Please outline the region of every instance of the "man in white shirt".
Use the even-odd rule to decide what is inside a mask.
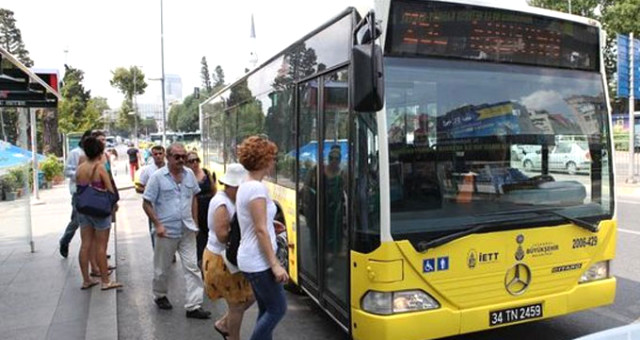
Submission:
[[[165,150],[163,146],[159,145],[156,145],[152,147],[151,151],[154,162],[148,165],[144,166],[141,172],[139,179],[139,184],[135,186],[138,193],[143,193],[146,186],[150,178],[157,170],[162,168],[166,165],[165,160]],[[155,247],[155,234],[153,228],[153,223],[149,218],[149,231],[152,243],[152,247]]]

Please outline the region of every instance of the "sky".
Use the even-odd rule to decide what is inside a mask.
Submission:
[[[64,63],[85,72],[84,84],[93,96],[106,97],[112,109],[119,107],[124,96],[108,84],[116,67],[139,66],[148,78],[161,78],[161,47],[160,0],[0,0],[0,8],[12,10],[24,42],[36,69],[58,69],[61,78],[64,74]],[[323,0],[319,1],[295,0],[164,0],[164,58],[165,74],[177,74],[182,78],[183,96],[193,93],[194,87],[201,87],[200,73],[202,56],[206,57],[211,72],[218,64],[224,69],[226,82],[230,83],[240,77],[249,63],[251,14],[254,18],[256,33],[255,48],[260,64],[333,17],[351,5],[359,9],[368,7],[372,0]],[[160,104],[160,81],[147,80],[147,93],[138,99],[139,103]],[[487,2],[525,4],[525,0],[483,0]]]

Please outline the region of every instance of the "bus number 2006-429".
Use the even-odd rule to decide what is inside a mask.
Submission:
[[[518,307],[511,308],[495,311],[491,311],[489,314],[489,318],[490,326],[495,326],[508,323],[516,322],[529,319],[539,318],[543,316],[543,312],[542,303]]]

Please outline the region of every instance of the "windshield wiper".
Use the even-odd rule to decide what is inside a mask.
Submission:
[[[428,241],[422,241],[417,244],[417,250],[420,252],[424,252],[431,248],[434,248],[471,234],[477,233],[490,228],[495,228],[501,226],[499,225],[507,224],[512,222],[521,221],[521,218],[517,218],[511,219],[492,221],[483,223],[470,226],[468,228],[461,231],[450,234]]]
[[[562,218],[566,221],[571,222],[580,227],[593,232],[599,232],[599,226],[590,222],[579,219],[575,217],[567,216],[555,210],[558,208],[539,208],[537,209],[527,209],[506,211],[488,214],[487,215],[495,216],[496,215],[507,215],[528,213],[532,213],[541,214],[545,213],[557,216]]]
[[[498,227],[502,224],[514,222],[523,220],[520,216],[519,218],[493,221],[475,225],[461,231],[450,234],[428,241],[423,241],[418,243],[417,248],[418,252],[424,252],[429,249],[434,248],[471,234],[478,233],[485,230]],[[580,227],[588,230],[592,232],[599,232],[599,226],[589,222],[562,214],[549,208],[544,209],[530,209],[516,210],[487,214],[492,216],[503,215],[529,213],[543,214],[546,213],[560,217],[567,221],[571,222]]]
[[[575,224],[576,225],[592,232],[598,232],[599,230],[599,225],[594,224],[574,217],[572,217],[565,215],[553,210],[549,210],[545,212],[562,218]]]

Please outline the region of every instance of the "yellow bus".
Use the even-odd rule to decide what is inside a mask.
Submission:
[[[236,147],[247,135],[263,134],[275,142],[279,149],[276,168],[268,180],[272,195],[282,209],[287,230],[289,271],[293,283],[306,293],[354,339],[432,339],[555,317],[613,303],[616,281],[609,271],[615,252],[616,233],[611,129],[602,53],[604,32],[598,22],[581,17],[517,5],[482,5],[469,1],[385,0],[362,12],[350,7],[207,100],[199,108],[205,164],[222,172],[226,164],[236,161]],[[536,167],[525,166],[525,161],[538,162]]]

